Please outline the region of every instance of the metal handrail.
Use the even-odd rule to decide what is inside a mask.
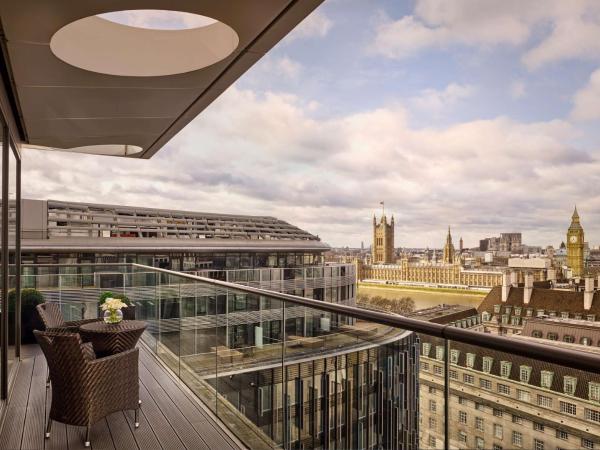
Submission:
[[[130,262],[130,266],[185,278],[217,287],[235,290],[256,295],[268,296],[284,302],[288,302],[333,313],[347,315],[355,318],[404,329],[440,338],[488,348],[517,355],[594,373],[600,374],[600,355],[533,342],[519,341],[498,335],[473,331],[459,328],[449,325],[444,325],[340,304],[321,301],[288,294],[231,283],[160,268],[152,267]]]

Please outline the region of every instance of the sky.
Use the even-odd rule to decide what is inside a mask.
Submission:
[[[396,247],[442,247],[450,225],[456,242],[462,236],[467,247],[478,245],[479,239],[520,230],[527,245],[559,245],[564,238],[575,203],[591,247],[600,243],[600,0],[502,0],[416,0],[327,0],[149,161],[27,150],[23,159],[23,197],[109,203],[214,212],[275,216],[316,234],[333,247],[371,245],[373,214],[381,215],[380,201],[385,201],[386,214],[395,216]],[[160,23],[161,15],[150,18]]]

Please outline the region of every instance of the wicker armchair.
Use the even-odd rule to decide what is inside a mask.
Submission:
[[[80,321],[65,321],[62,315],[59,304],[52,302],[46,302],[36,306],[37,311],[45,327],[45,330],[49,332],[57,332],[76,333],[79,331],[79,327],[84,324],[101,320],[101,318],[78,320]]]
[[[87,448],[90,444],[90,426],[113,412],[130,409],[135,410],[135,427],[139,427],[139,379],[138,368],[139,352],[138,348],[102,358],[96,359],[89,343],[84,344],[78,334],[47,332],[42,332],[35,330],[34,334],[47,360],[53,383],[52,401],[45,436],[50,438],[51,426],[54,420],[71,425],[87,427],[85,442]]]

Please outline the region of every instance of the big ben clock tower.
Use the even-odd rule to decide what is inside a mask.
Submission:
[[[567,233],[567,266],[571,269],[573,277],[581,277],[584,273],[584,231],[580,223],[580,219],[576,207],[575,208],[572,217],[572,221]]]

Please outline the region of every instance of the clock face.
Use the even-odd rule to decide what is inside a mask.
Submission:
[[[573,243],[577,243],[577,236],[574,235],[570,237],[570,242]]]

